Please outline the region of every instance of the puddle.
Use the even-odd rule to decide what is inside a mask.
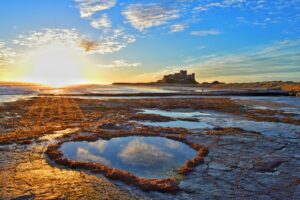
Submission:
[[[0,105],[1,103],[12,102],[17,101],[21,99],[26,100],[24,99],[28,99],[34,97],[34,95],[4,95],[0,94]]]
[[[160,122],[140,121],[136,121],[134,122],[148,126],[173,127],[176,128],[197,129],[211,128],[215,127],[209,124],[210,123],[199,121],[201,122],[189,121],[180,120],[176,120],[174,121]],[[168,117],[179,118],[196,118],[201,119],[199,118],[205,117],[212,116],[212,114],[203,112],[193,111],[166,111],[155,109],[142,109],[144,110],[140,113],[147,114],[154,114]]]
[[[277,97],[231,97],[231,99],[233,99],[245,101],[254,101],[253,104],[254,102],[253,108],[262,109],[268,109],[279,110],[296,114],[300,115],[300,98],[287,96],[281,96]],[[261,104],[259,105],[254,105],[256,104]],[[273,104],[277,104],[276,106]]]
[[[178,128],[195,129],[213,128],[214,126],[211,125],[205,122],[192,122],[188,121],[176,120],[177,121],[159,122],[155,122],[139,121],[136,123],[142,124],[148,126],[169,127]]]
[[[201,112],[196,111],[192,112],[188,112],[170,111],[166,111],[155,109],[143,109],[143,114],[155,114],[168,117],[183,118],[193,118],[205,116],[209,116],[212,114]]]
[[[300,130],[300,126],[296,125],[288,124],[284,123],[268,122],[259,122],[247,120],[236,117],[229,115],[223,115],[225,116],[220,116],[216,118],[208,118],[202,119],[202,120],[214,125],[216,125],[220,127],[237,127],[249,131],[259,132],[266,136],[287,137],[288,137],[292,138],[297,137],[297,132],[299,132]]]
[[[266,136],[273,136],[288,137],[292,138],[296,137],[298,132],[300,131],[300,125],[295,125],[283,123],[267,122],[259,122],[247,120],[239,117],[228,114],[214,113],[213,114],[198,112],[189,112],[185,111],[179,112],[170,111],[156,110],[145,109],[143,113],[150,114],[158,114],[164,116],[180,118],[189,117],[197,118],[201,122],[180,121],[158,122],[146,122],[148,121],[143,122],[139,121],[138,123],[149,126],[175,127],[180,127],[190,129],[206,128],[221,127],[225,128],[226,127],[236,127],[241,128],[248,131],[252,131],[259,132]],[[263,110],[263,107],[259,108]]]
[[[145,178],[163,178],[176,176],[176,170],[183,166],[185,162],[195,157],[197,153],[196,151],[185,144],[177,141],[161,137],[152,137],[130,136],[128,137],[119,137],[108,140],[104,140],[100,139],[94,142],[80,141],[82,142],[65,142],[60,148],[66,158],[73,160],[84,162],[92,162],[104,164],[112,168],[116,168],[121,170],[130,172],[137,176]]]

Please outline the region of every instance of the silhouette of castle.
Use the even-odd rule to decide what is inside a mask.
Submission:
[[[195,79],[195,73],[189,74],[188,75],[186,70],[180,70],[180,72],[178,73],[166,75],[164,77],[162,80],[157,81],[158,83],[162,83],[179,84],[198,84],[198,83]]]

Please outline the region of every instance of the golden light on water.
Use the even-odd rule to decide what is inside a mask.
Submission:
[[[74,46],[74,48],[59,44],[52,44],[41,48],[31,53],[29,57],[26,60],[28,67],[22,79],[29,82],[34,82],[48,85],[52,87],[61,87],[66,85],[82,83],[86,82],[83,76],[84,64],[84,57],[80,55],[80,53]]]

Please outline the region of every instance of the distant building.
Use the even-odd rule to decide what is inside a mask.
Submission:
[[[176,84],[198,84],[198,83],[195,79],[195,73],[189,74],[188,75],[186,70],[180,70],[180,72],[178,73],[166,75],[164,77],[162,80],[157,81],[157,83],[161,83]]]

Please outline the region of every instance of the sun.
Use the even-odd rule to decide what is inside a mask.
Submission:
[[[61,44],[49,44],[49,45],[38,49],[32,53],[28,59],[30,60],[30,67],[24,79],[27,81],[40,83],[48,85],[52,87],[61,87],[67,85],[75,84],[79,84],[84,82],[83,73],[83,62],[82,57],[78,51],[75,47],[69,47],[65,45]]]

